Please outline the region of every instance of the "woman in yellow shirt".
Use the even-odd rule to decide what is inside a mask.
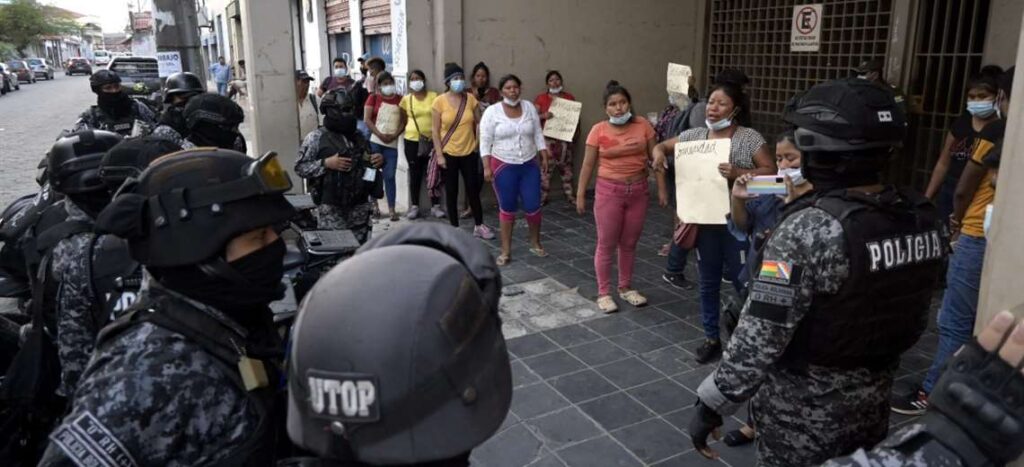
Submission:
[[[480,171],[481,163],[478,151],[477,126],[481,116],[477,100],[474,96],[466,92],[467,86],[464,71],[460,66],[454,63],[447,63],[445,67],[445,83],[448,90],[433,101],[432,110],[432,137],[437,165],[444,170],[446,205],[448,217],[452,226],[459,227],[458,205],[459,181],[460,173],[466,188],[466,197],[469,202],[475,224],[473,234],[481,239],[492,240],[495,234],[484,224],[480,200],[481,180]]]
[[[404,148],[409,170],[410,207],[406,217],[411,220],[420,217],[419,209],[420,191],[429,166],[432,125],[432,105],[437,96],[436,92],[427,89],[425,75],[423,71],[417,69],[410,72],[408,76],[408,83],[409,93],[401,100],[400,107],[406,115],[407,120],[404,137]],[[439,193],[435,193],[428,188],[432,207],[430,212],[435,218],[445,218],[445,212],[441,209]]]

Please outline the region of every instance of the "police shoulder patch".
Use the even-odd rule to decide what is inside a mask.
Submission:
[[[125,447],[94,415],[87,411],[73,420],[61,425],[48,436],[65,454],[71,461],[80,466],[115,467],[133,467],[137,464]]]
[[[771,260],[763,260],[756,280],[766,282],[784,285],[788,285],[796,279],[797,273],[799,268],[794,266],[792,262]]]
[[[344,422],[366,423],[378,421],[380,417],[378,378],[374,375],[358,373],[338,373],[313,370],[309,370],[307,374],[307,382],[310,394],[309,401],[311,411],[314,416]]]

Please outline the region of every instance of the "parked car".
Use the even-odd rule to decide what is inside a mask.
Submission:
[[[52,80],[54,77],[54,70],[48,59],[40,58],[27,58],[25,61],[33,71],[36,78],[39,79]]]
[[[2,76],[2,83],[0,83],[0,93],[5,94],[14,90],[20,90],[20,85],[17,77],[9,68],[6,63],[0,62],[0,76]]]
[[[98,50],[94,52],[94,62],[97,67],[101,67],[106,66],[111,62],[112,57],[111,53],[105,50]]]
[[[130,95],[149,98],[155,93],[159,93],[161,88],[158,62],[155,57],[125,57],[119,56],[113,58],[108,66],[109,70],[114,71],[121,79],[121,85]]]
[[[25,61],[21,60],[9,60],[7,64],[11,72],[15,74],[19,82],[25,82],[29,84],[34,84],[36,80],[34,73]]]
[[[70,59],[67,67],[64,73],[68,76],[75,74],[81,74],[92,75],[92,66],[86,58],[76,57]]]

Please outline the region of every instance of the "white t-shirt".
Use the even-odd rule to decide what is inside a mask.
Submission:
[[[522,164],[534,158],[539,150],[546,147],[538,114],[533,104],[526,100],[521,100],[522,115],[515,119],[510,118],[505,114],[504,105],[500,103],[490,106],[485,110],[481,119],[479,135],[480,139],[480,153],[482,157],[493,156],[505,163],[514,164]]]

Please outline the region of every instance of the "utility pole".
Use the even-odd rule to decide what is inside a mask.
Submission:
[[[178,51],[180,55],[183,71],[189,71],[199,76],[202,81],[206,82],[206,71],[202,57],[196,6],[195,0],[153,0],[153,13],[156,43],[158,52]]]

